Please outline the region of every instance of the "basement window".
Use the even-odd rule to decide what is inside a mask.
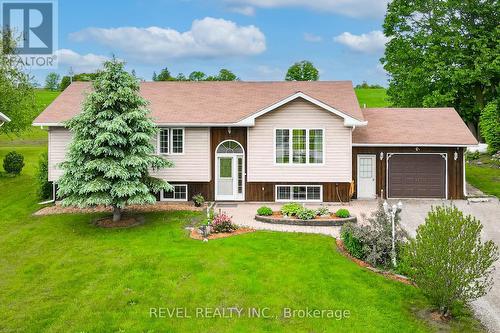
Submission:
[[[161,194],[161,201],[187,201],[188,199],[188,186],[185,184],[174,184],[176,185],[171,185],[173,186],[173,190],[171,191],[167,191],[163,190]]]
[[[276,185],[276,196],[275,200],[279,202],[293,201],[306,202],[322,202],[322,185]]]

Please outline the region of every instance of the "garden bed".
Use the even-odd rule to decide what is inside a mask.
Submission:
[[[316,216],[312,219],[304,220],[305,219],[300,219],[294,216],[289,217],[285,216],[280,212],[273,212],[273,214],[268,216],[258,215],[255,216],[255,220],[262,222],[268,223],[281,224],[291,225],[310,226],[340,226],[348,222],[353,222],[354,224],[357,220],[356,216],[350,216],[346,218],[337,217],[334,213],[326,216]]]
[[[253,232],[255,231],[254,229],[246,228],[239,228],[234,231],[229,233],[212,233],[206,238],[209,240],[223,238],[225,238],[242,234]],[[193,239],[199,240],[203,240],[204,238],[200,233],[198,229],[199,228],[193,228],[190,233],[190,237]]]

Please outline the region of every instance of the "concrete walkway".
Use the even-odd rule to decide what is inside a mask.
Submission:
[[[268,230],[286,232],[297,232],[322,234],[339,237],[341,227],[322,227],[300,226],[276,225],[255,221],[254,216],[257,209],[263,205],[269,206],[274,210],[279,210],[282,204],[272,203],[242,203],[225,205],[220,203],[215,206],[216,212],[220,210],[232,216],[235,224],[260,230]],[[480,220],[484,226],[483,233],[483,238],[493,240],[500,248],[500,204],[497,198],[490,198],[488,202],[480,202],[470,203],[465,200],[452,201],[465,214],[471,214]],[[472,305],[477,316],[491,332],[500,332],[500,262],[497,262],[494,274],[494,287],[487,295],[476,301]],[[425,222],[425,218],[432,205],[450,204],[451,201],[443,200],[403,200],[402,225],[413,237],[419,225]],[[358,217],[358,221],[362,222],[361,215],[368,214],[377,209],[377,202],[373,200],[366,201],[358,200],[345,204],[325,204],[332,212],[340,208],[347,208],[350,212]],[[307,204],[306,207],[317,208],[319,204]]]

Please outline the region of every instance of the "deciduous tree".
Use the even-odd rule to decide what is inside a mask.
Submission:
[[[287,81],[315,81],[319,80],[319,72],[310,61],[303,60],[305,61],[298,62],[292,65],[288,70],[285,79]]]
[[[391,39],[386,45],[385,54],[381,60],[385,69],[389,74],[389,84],[388,95],[393,106],[420,107],[453,106],[476,135],[480,113],[488,102],[497,98],[499,93],[500,67],[500,32],[499,23],[500,2],[496,0],[472,1],[394,0],[389,3],[383,26],[385,35]]]

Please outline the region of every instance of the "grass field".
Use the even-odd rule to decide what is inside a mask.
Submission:
[[[493,195],[500,198],[500,173],[499,162],[495,163],[492,161],[490,156],[486,154],[482,154],[478,160],[467,163],[466,168],[466,179],[468,183],[479,189],[483,192],[487,194]],[[480,162],[481,164],[476,163]]]
[[[33,145],[38,145],[43,144],[47,142],[47,131],[37,127],[33,127],[28,130],[20,134],[19,136],[13,135],[0,134],[0,146],[16,146],[21,144],[24,145],[30,144]],[[50,91],[43,89],[35,89],[35,95],[37,108],[40,112],[48,106],[60,93],[59,91]]]
[[[362,108],[366,103],[366,107],[372,108],[379,107],[386,107],[390,106],[386,93],[386,89],[355,89],[356,94],[360,105]]]

